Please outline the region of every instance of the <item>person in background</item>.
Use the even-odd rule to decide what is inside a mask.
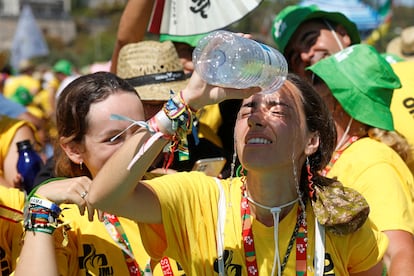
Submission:
[[[36,66],[32,61],[28,60],[22,60],[19,65],[18,69],[19,73],[9,76],[6,80],[4,84],[4,90],[3,92],[4,96],[16,102],[25,106],[29,105],[32,101],[34,96],[40,91],[41,85],[40,80],[36,79],[33,74],[35,73]]]
[[[414,79],[411,74],[414,69],[414,41],[413,37],[414,33],[414,26],[404,28],[400,36],[393,38],[388,44],[386,50],[386,54],[391,54],[395,56],[394,60],[399,59],[397,62],[392,62],[391,65],[393,69],[400,79],[402,84],[401,88],[395,91],[391,105],[391,110],[393,111],[393,115],[395,128],[401,132],[410,143],[412,155],[414,157],[414,132],[412,127],[414,126]],[[413,173],[414,171],[414,159],[412,159],[407,163]]]
[[[53,71],[55,75],[59,82],[59,84],[54,96],[55,96],[55,101],[56,101],[60,94],[67,85],[80,76],[78,73],[76,73],[71,62],[69,60],[65,59],[59,59],[53,66]]]
[[[399,79],[387,61],[371,46],[364,44],[358,44],[349,47],[310,66],[308,70],[314,74],[313,84],[327,104],[333,116],[338,134],[338,139],[335,152],[329,164],[322,172],[326,176],[337,179],[347,186],[359,191],[368,201],[370,208],[370,218],[380,230],[388,236],[390,243],[385,255],[384,261],[389,275],[409,275],[414,269],[414,201],[414,177],[405,163],[411,154],[410,149],[406,141],[394,131],[393,118],[390,110],[390,106],[394,90],[401,87]]]
[[[25,140],[30,140],[32,144],[36,145],[38,141],[35,136],[36,128],[29,122],[8,117],[9,116],[0,115],[0,185],[11,187],[20,188],[21,180],[18,174],[17,168],[18,152],[16,143]],[[38,146],[37,149],[39,151]]]
[[[119,52],[121,48],[128,44],[138,42],[144,40],[145,35],[147,30],[146,29],[148,25],[152,12],[153,6],[156,0],[147,0],[143,1],[137,0],[131,0],[127,2],[119,22],[116,39],[112,56],[111,61],[110,73],[111,72],[116,74]]]
[[[9,52],[7,51],[0,51],[0,67],[1,71],[0,76],[0,114],[5,115],[12,118],[16,118],[30,122],[38,128],[41,126],[41,120],[29,112],[25,106],[19,103],[17,103],[8,98],[4,96],[4,86],[7,80],[11,74],[11,69],[9,65],[8,66]]]
[[[332,119],[322,100],[310,85],[291,74],[282,87],[270,95],[256,94],[261,89],[251,88],[242,90],[218,88],[207,84],[194,72],[187,87],[167,103],[165,108],[148,121],[148,129],[144,127],[122,145],[97,174],[90,187],[87,200],[92,207],[121,214],[138,222],[144,245],[152,257],[167,255],[177,259],[188,275],[232,275],[288,275],[308,273],[322,275],[323,271],[337,275],[381,275],[381,259],[387,245],[384,235],[374,230],[366,220],[367,213],[361,210],[354,213],[351,217],[360,217],[359,223],[345,223],[347,229],[337,229],[338,222],[335,218],[331,228],[319,227],[314,217],[322,214],[314,211],[323,194],[340,184],[332,180],[319,176],[317,172],[327,164],[335,146],[336,134]],[[147,169],[170,139],[187,131],[187,126],[197,109],[226,99],[245,97],[237,119],[235,130],[235,145],[243,168],[244,176],[221,180],[211,177],[199,172],[183,172],[158,177],[145,181],[141,180]],[[368,206],[359,193],[346,189],[350,194],[343,197],[354,201],[355,206]],[[315,241],[315,229],[324,229],[325,246]],[[184,106],[183,120],[174,119],[175,110]],[[314,263],[314,250],[322,250],[316,256],[324,256]],[[177,123],[178,129],[171,129]]]
[[[274,17],[272,31],[273,38],[278,48],[285,56],[288,62],[289,70],[305,78],[310,79],[311,73],[305,68],[316,63],[320,60],[333,54],[351,45],[357,44],[361,41],[357,27],[351,20],[341,13],[337,12],[331,12],[320,10],[316,5],[308,6],[291,5],[285,8]],[[414,116],[412,116],[410,107],[407,108],[407,101],[401,101],[397,90],[391,104],[391,109],[394,119],[395,130],[407,139],[408,143],[412,146],[412,152],[414,155],[414,127],[406,127],[414,124]]]
[[[58,100],[56,118],[58,130],[58,144],[55,148],[56,172],[58,178],[50,179],[29,195],[26,208],[29,210],[25,222],[26,233],[23,248],[17,266],[15,275],[77,275],[81,274],[96,275],[140,275],[154,267],[159,260],[150,261],[141,243],[140,236],[136,234],[138,227],[134,221],[106,213],[102,222],[93,212],[84,212],[89,184],[109,157],[136,131],[136,127],[132,127],[118,135],[130,122],[110,119],[111,114],[126,116],[134,120],[144,120],[144,114],[141,102],[133,87],[115,75],[105,72],[99,72],[82,76],[70,83],[62,92]],[[175,275],[182,275],[176,263],[171,260],[163,259],[163,262],[168,262]],[[48,206],[58,213],[62,210],[62,221],[57,220],[57,214],[49,212],[41,202],[50,202]],[[42,213],[49,214],[51,223],[42,220]],[[33,256],[33,247],[43,254],[36,254],[42,261]],[[159,265],[153,274],[164,275]],[[30,204],[34,201],[40,204]],[[92,222],[87,219],[95,218]]]

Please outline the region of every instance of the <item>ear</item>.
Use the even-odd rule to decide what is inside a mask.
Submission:
[[[342,43],[343,48],[346,48],[350,46],[351,44],[351,39],[346,29],[341,25],[337,25],[337,28],[336,26],[335,31],[340,35],[340,39]]]
[[[313,132],[309,134],[308,141],[305,147],[305,152],[306,156],[308,156],[316,152],[319,146],[320,142],[320,137],[319,132]]]
[[[63,150],[66,154],[70,160],[76,164],[81,164],[79,163],[83,162],[83,154],[82,146],[78,143],[72,141],[68,142],[66,142],[64,141],[68,138],[64,137],[61,137],[60,140],[60,145]]]

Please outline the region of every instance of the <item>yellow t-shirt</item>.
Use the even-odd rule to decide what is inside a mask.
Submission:
[[[198,133],[199,138],[205,138],[219,147],[223,146],[220,138],[217,133],[222,121],[219,107],[218,103],[213,105],[209,105],[204,107],[197,112],[197,117],[199,121],[199,128]]]
[[[71,229],[66,232],[68,236],[68,241],[66,247],[63,243],[62,229],[56,230],[54,234],[56,239],[57,257],[60,275],[129,275],[123,253],[107,231],[104,223],[99,221],[97,216],[95,215],[93,222],[88,221],[88,215],[80,216],[77,205],[63,204],[61,206],[64,221],[69,223]],[[119,220],[132,248],[133,253],[141,270],[144,270],[146,265],[150,259],[143,246],[140,238],[138,226],[134,221],[124,218],[119,218]],[[183,271],[179,269],[176,262],[170,260],[171,266],[175,275],[184,275]],[[157,265],[152,273],[155,275],[163,275],[159,265]]]
[[[160,177],[147,181],[155,191],[161,203],[164,231],[157,230],[153,225],[139,224],[143,242],[151,256],[158,257],[165,254],[175,259],[181,264],[188,275],[217,275],[217,261],[216,232],[218,217],[218,205],[219,193],[217,184],[214,179],[199,172],[185,172]],[[368,221],[362,228],[352,234],[344,236],[338,236],[326,231],[326,244],[325,275],[346,275],[366,270],[380,261],[388,245],[388,241],[385,235],[373,229]],[[226,211],[224,249],[225,272],[229,275],[247,275],[244,256],[240,210],[241,190],[241,182],[239,178],[235,178],[230,186],[230,180],[221,180],[226,199]],[[259,275],[270,275],[273,266],[274,248],[273,227],[267,227],[253,219],[253,230]],[[297,219],[297,203],[289,214],[279,223],[279,251],[282,260],[285,253]],[[306,210],[308,229],[307,271],[308,275],[314,275],[313,263],[314,255],[315,238],[314,231],[314,213],[308,205]],[[294,275],[296,268],[296,251],[294,246],[292,250],[283,275]]]
[[[34,95],[39,91],[40,87],[40,81],[29,75],[21,74],[22,75],[11,76],[7,79],[4,85],[4,89],[3,93],[5,97],[10,98],[13,96],[16,91],[20,86],[24,87],[29,90],[32,95]]]
[[[23,215],[22,211],[24,206],[25,198],[25,194],[20,190],[13,188],[8,188],[0,185],[0,272],[1,275],[8,275],[16,268],[16,261],[20,253],[22,244],[23,225],[22,224]]]
[[[405,137],[411,145],[412,149],[413,160],[408,164],[412,173],[414,174],[414,79],[413,75],[414,69],[414,61],[404,61],[391,64],[395,72],[399,77],[402,84],[402,88],[395,90],[393,96],[391,104],[391,111],[393,115],[395,129]]]
[[[346,149],[335,163],[327,175],[329,177],[335,177],[346,186],[353,188],[362,194],[366,199],[370,207],[370,217],[380,231],[391,230],[404,230],[414,234],[414,189],[413,176],[404,162],[394,150],[382,143],[369,138],[361,138],[352,144]]]

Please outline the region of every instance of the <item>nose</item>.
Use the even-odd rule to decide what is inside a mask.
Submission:
[[[262,127],[264,126],[263,121],[264,117],[258,114],[257,113],[259,112],[254,112],[256,113],[251,114],[248,119],[248,125],[250,128],[255,127]]]
[[[314,53],[310,48],[309,50],[305,52],[305,51],[300,54],[301,59],[303,63],[304,63],[306,67],[311,65],[311,62],[313,58],[314,54]]]

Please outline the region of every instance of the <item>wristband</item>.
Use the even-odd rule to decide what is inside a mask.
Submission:
[[[34,196],[30,198],[29,203],[35,205],[43,207],[50,210],[58,216],[59,216],[61,212],[61,208],[59,206],[52,202],[48,200],[37,197],[37,195]]]

